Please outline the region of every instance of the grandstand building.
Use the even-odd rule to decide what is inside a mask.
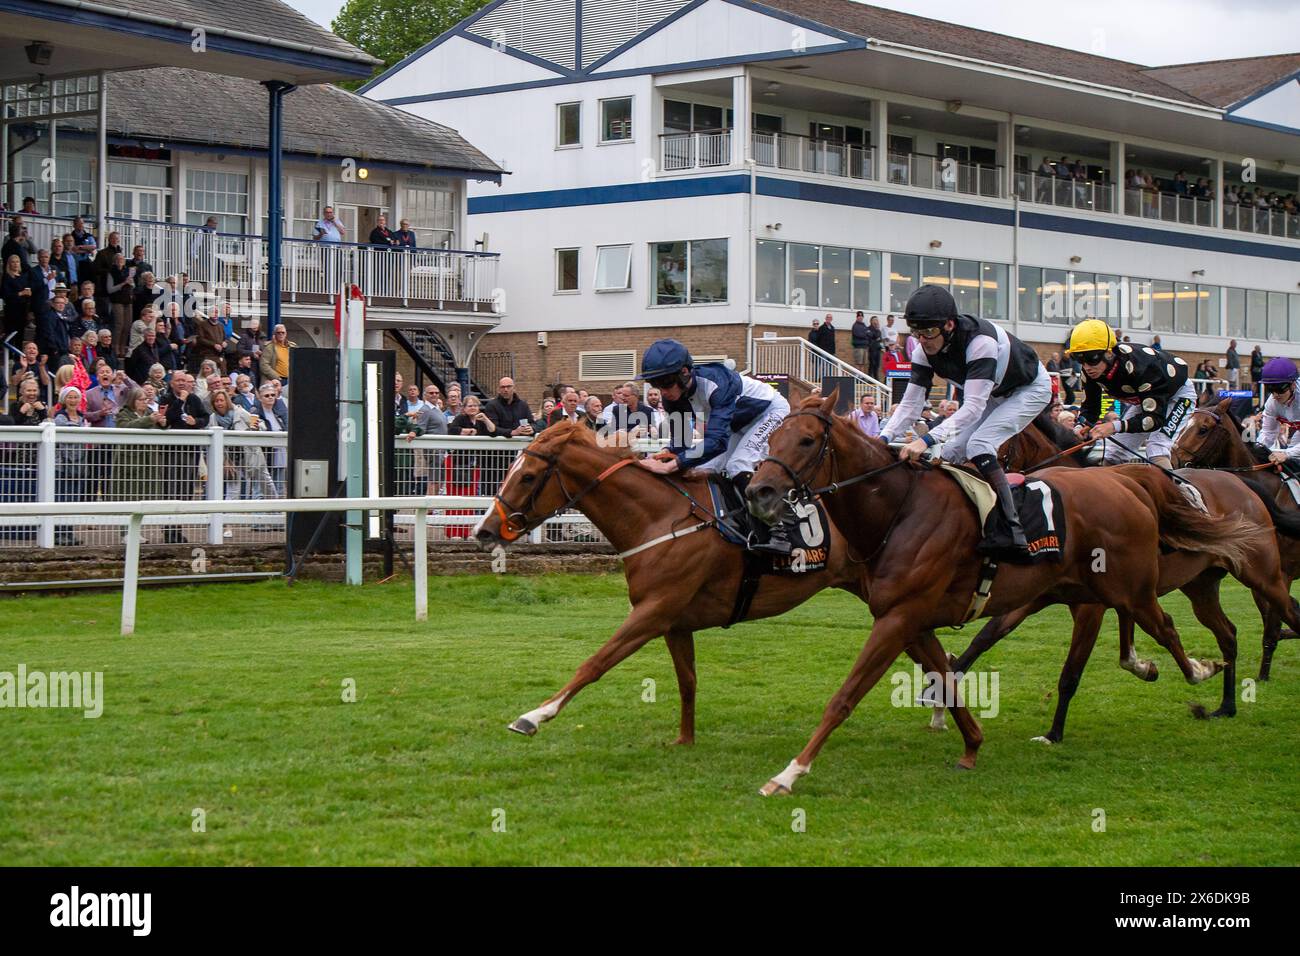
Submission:
[[[520,386],[530,398],[556,378],[605,390],[634,371],[638,351],[657,335],[677,334],[699,354],[749,360],[752,340],[806,334],[813,318],[833,313],[844,357],[853,313],[896,314],[920,282],[947,284],[963,310],[1001,322],[1048,355],[1079,317],[1106,316],[1139,343],[1154,338],[1191,360],[1222,355],[1232,338],[1244,358],[1256,343],[1268,354],[1300,355],[1300,54],[1152,68],[840,0],[497,0],[362,88],[363,95],[449,125],[505,165],[511,176],[469,186],[468,227],[502,253],[512,307],[485,347],[511,352]]]

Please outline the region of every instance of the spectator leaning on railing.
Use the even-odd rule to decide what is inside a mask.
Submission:
[[[534,435],[533,415],[526,401],[516,394],[513,379],[507,376],[499,380],[497,397],[488,402],[482,411],[494,425],[494,434],[503,437],[526,437]]]

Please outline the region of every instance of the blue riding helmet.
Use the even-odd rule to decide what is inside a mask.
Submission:
[[[661,339],[655,341],[648,347],[643,356],[638,380],[648,380],[677,375],[684,367],[688,368],[693,367],[693,359],[687,347],[675,339]]]

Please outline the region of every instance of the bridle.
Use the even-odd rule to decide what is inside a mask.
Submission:
[[[578,492],[571,494],[565,485],[559,466],[558,454],[539,452],[525,447],[519,454],[545,462],[547,466],[522,505],[518,507],[513,506],[499,493],[494,494],[494,508],[501,521],[500,538],[506,542],[512,542],[562,512],[571,509],[608,477],[622,468],[633,463],[635,458],[622,458],[602,471]],[[533,509],[552,477],[556,479],[561,491],[566,497],[565,501],[545,515],[530,521],[527,516]]]
[[[1280,471],[1280,467],[1271,462],[1264,462],[1248,467],[1208,466],[1201,463],[1208,460],[1211,453],[1217,454],[1220,450],[1219,446],[1222,442],[1211,446],[1208,441],[1203,441],[1200,447],[1193,453],[1184,458],[1184,467],[1197,468],[1208,470],[1236,473],[1252,473],[1271,469]],[[1219,413],[1213,409],[1203,407],[1194,409],[1191,414],[1193,418],[1197,415],[1203,415],[1212,419],[1217,426],[1223,427],[1222,419]]]
[[[809,488],[808,481],[828,458],[834,460],[834,453],[830,438],[834,420],[818,410],[802,410],[787,415],[786,420],[802,416],[814,417],[822,423],[821,445],[816,456],[797,470],[784,461],[770,454],[764,458],[764,462],[770,462],[783,469],[792,481],[792,487],[785,498],[790,505],[801,500],[810,500],[824,494],[828,494],[869,479],[905,463],[902,459],[845,480],[832,483],[820,488]]]

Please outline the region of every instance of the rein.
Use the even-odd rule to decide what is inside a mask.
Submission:
[[[1201,448],[1198,452],[1190,456],[1187,460],[1187,467],[1230,473],[1247,474],[1268,470],[1282,471],[1281,466],[1272,462],[1264,462],[1251,466],[1240,467],[1228,466],[1212,466],[1197,464]],[[1193,410],[1192,416],[1203,415],[1212,419],[1219,427],[1223,427],[1221,415],[1212,408],[1198,408]]]
[[[1091,446],[1095,444],[1095,440],[1087,440],[1061,451],[1038,463],[1029,468],[1023,470],[1022,474],[1028,474],[1041,468],[1045,467],[1055,461],[1070,456],[1083,449]]]
[[[508,543],[512,542],[561,512],[572,508],[610,476],[622,468],[635,462],[633,458],[621,459],[603,470],[576,494],[569,494],[559,470],[559,455],[537,452],[525,447],[520,454],[546,462],[547,468],[522,506],[515,508],[498,493],[494,495],[494,507],[501,520],[501,539]],[[543,517],[530,522],[527,515],[553,475],[568,499]],[[515,518],[522,519],[516,525]]]

